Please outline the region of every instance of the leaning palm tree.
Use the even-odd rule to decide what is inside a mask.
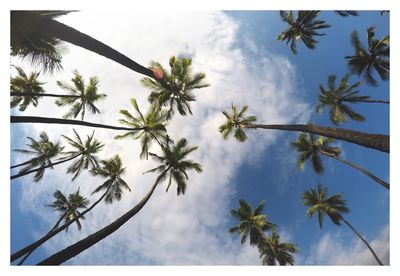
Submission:
[[[339,87],[336,87],[335,80],[336,82],[336,76],[331,74],[328,78],[328,88],[324,88],[321,84],[320,87],[320,93],[318,97],[319,103],[316,110],[320,114],[325,107],[330,108],[330,119],[334,124],[338,124],[346,121],[348,117],[353,120],[361,122],[365,120],[364,116],[356,112],[347,105],[347,103],[384,103],[389,104],[389,101],[381,100],[371,100],[369,96],[362,96],[358,95],[359,91],[354,91],[362,82],[357,82],[349,86],[348,80],[349,82],[350,75],[346,74],[340,82]]]
[[[64,135],[62,135],[75,150],[69,151],[64,153],[67,158],[76,157],[74,158],[81,157],[73,162],[67,169],[67,173],[72,173],[73,175],[72,181],[76,179],[83,169],[86,170],[90,168],[95,168],[99,166],[98,159],[96,155],[105,145],[95,138],[94,137],[94,130],[91,136],[88,135],[84,143],[75,129],[73,129],[75,140],[72,139]]]
[[[314,49],[316,44],[319,42],[312,37],[314,36],[322,36],[326,34],[322,33],[318,33],[316,30],[330,27],[331,26],[324,21],[320,20],[316,20],[317,16],[319,15],[320,11],[298,11],[298,15],[296,19],[295,19],[292,11],[287,12],[285,11],[280,11],[280,16],[283,21],[289,24],[289,28],[280,34],[277,39],[281,41],[287,40],[286,44],[290,43],[291,50],[295,54],[297,54],[297,41],[301,39],[308,49]]]
[[[73,71],[74,77],[70,80],[73,82],[73,86],[63,82],[57,80],[57,85],[61,88],[67,90],[70,94],[78,97],[64,97],[56,100],[56,105],[61,106],[72,105],[68,113],[64,114],[64,118],[76,118],[81,112],[81,120],[83,121],[86,109],[87,107],[93,114],[100,113],[99,109],[93,104],[97,101],[106,98],[106,94],[99,94],[97,86],[99,81],[96,77],[91,77],[89,80],[89,84],[85,85],[82,75],[81,76],[77,70]]]
[[[58,265],[72,258],[118,230],[118,229],[141,210],[149,200],[158,184],[170,176],[170,180],[174,180],[177,184],[177,188],[178,196],[180,193],[184,194],[186,189],[186,181],[188,178],[186,171],[189,170],[194,170],[197,172],[202,172],[201,165],[191,160],[184,159],[188,156],[187,155],[197,149],[197,147],[188,147],[186,139],[181,139],[171,148],[169,144],[163,147],[162,146],[163,156],[152,155],[156,161],[162,162],[163,164],[147,172],[153,172],[158,171],[160,173],[150,190],[140,202],[126,213],[112,223],[89,236],[40,262],[39,265]],[[170,186],[170,181],[167,188]]]
[[[357,31],[353,31],[351,35],[351,41],[354,51],[354,56],[345,56],[350,73],[355,74],[359,76],[363,76],[367,83],[373,86],[377,86],[377,82],[371,73],[374,68],[382,80],[389,80],[389,69],[390,65],[389,58],[390,51],[389,40],[389,34],[378,40],[374,39],[375,33],[375,27],[369,27],[367,31],[368,48],[364,47],[359,38]]]
[[[129,136],[135,139],[140,139],[141,146],[142,150],[140,154],[141,159],[145,158],[148,159],[148,151],[151,144],[154,139],[159,145],[163,145],[166,140],[166,130],[165,126],[167,122],[167,115],[164,111],[160,110],[159,105],[152,105],[148,113],[144,116],[141,112],[135,99],[131,99],[131,103],[135,110],[138,115],[139,116],[135,117],[127,110],[120,110],[120,114],[124,115],[125,119],[120,119],[119,122],[126,125],[139,130],[130,131],[122,135],[115,136],[116,139],[120,139],[125,138]]]
[[[192,74],[192,70],[191,66],[192,62],[192,58],[177,58],[173,56],[169,59],[170,73],[165,70],[159,62],[152,62],[150,68],[157,70],[162,72],[164,84],[146,77],[141,80],[143,86],[151,89],[151,93],[148,98],[150,103],[159,105],[161,107],[167,107],[168,111],[168,117],[170,118],[176,110],[183,116],[187,115],[187,113],[192,114],[190,103],[191,101],[195,101],[195,96],[192,90],[207,87],[210,85],[203,82],[206,75],[203,73]]]
[[[96,188],[92,193],[93,194],[103,190],[107,191],[107,195],[105,197],[105,202],[109,203],[113,203],[114,200],[121,200],[123,191],[122,189],[127,189],[125,190],[131,191],[129,185],[120,177],[126,172],[126,168],[122,166],[122,161],[119,155],[115,155],[115,156],[109,159],[104,160],[100,161],[102,167],[95,167],[89,171],[94,176],[100,176],[107,179],[104,183]]]
[[[52,159],[56,158],[62,151],[64,147],[58,142],[54,142],[50,141],[48,136],[46,132],[41,132],[39,136],[40,140],[37,141],[31,137],[26,137],[31,143],[26,145],[30,148],[29,150],[23,149],[15,149],[14,151],[35,156],[33,158],[21,164],[12,166],[11,168],[15,168],[21,165],[25,166],[17,174],[11,177],[11,179],[17,178],[31,173],[35,172],[34,181],[37,182],[41,180],[44,174],[46,168],[53,168],[53,163]]]
[[[38,104],[38,99],[40,95],[45,91],[42,86],[44,83],[39,81],[38,78],[40,74],[39,72],[31,72],[28,77],[21,67],[16,67],[18,75],[10,79],[10,89],[12,97],[10,105],[12,109],[13,108],[19,105],[19,110],[24,111],[31,104],[36,107]],[[31,96],[20,96],[28,92]]]
[[[390,189],[390,185],[386,182],[371,173],[362,167],[358,165],[348,161],[340,158],[341,150],[339,147],[333,147],[329,145],[336,140],[320,136],[319,136],[317,140],[313,134],[301,133],[295,142],[291,143],[292,145],[299,154],[297,164],[298,168],[302,170],[306,162],[310,160],[314,171],[320,174],[324,171],[323,164],[320,155],[328,156],[354,168],[365,174],[378,183],[378,184],[387,189]]]
[[[253,116],[245,116],[248,107],[244,106],[238,114],[236,108],[232,103],[232,113],[230,114],[225,111],[222,112],[226,119],[226,122],[218,129],[226,140],[235,128],[235,137],[240,141],[247,138],[243,136],[243,132],[237,129],[256,129],[260,128],[265,129],[272,129],[288,131],[297,131],[318,134],[323,136],[346,141],[352,143],[358,144],[362,146],[386,152],[389,152],[389,136],[378,134],[371,134],[347,129],[326,127],[309,124],[276,125],[254,124],[256,118]]]
[[[323,220],[325,216],[328,216],[334,225],[339,225],[342,220],[363,242],[368,248],[371,252],[377,262],[381,265],[383,264],[367,241],[364,239],[346,219],[344,219],[343,214],[350,212],[346,205],[346,201],[342,197],[342,193],[337,193],[333,195],[328,197],[327,192],[327,188],[322,186],[323,185],[319,183],[316,190],[312,189],[308,190],[303,194],[302,199],[302,204],[309,207],[306,212],[307,217],[311,218],[315,213],[317,214],[319,225],[321,229],[323,226]]]
[[[295,253],[299,251],[296,245],[291,243],[280,243],[280,236],[273,230],[272,236],[267,238],[270,242],[261,241],[258,246],[260,252],[260,256],[263,265],[276,265],[277,262],[280,265],[294,265],[294,259],[291,253]]]

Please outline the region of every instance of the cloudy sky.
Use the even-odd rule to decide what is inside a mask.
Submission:
[[[168,11],[136,12],[92,12],[82,11],[62,17],[60,21],[104,42],[146,67],[153,59],[167,66],[171,55],[192,57],[194,72],[205,72],[210,87],[196,91],[196,102],[192,104],[194,116],[175,116],[167,127],[172,139],[187,138],[189,145],[200,147],[191,157],[203,166],[203,174],[191,173],[186,195],[177,197],[175,189],[165,192],[165,183],[160,186],[142,211],[112,235],[66,263],[70,265],[260,265],[257,249],[246,244],[241,246],[239,236],[231,235],[226,230],[237,223],[230,216],[230,210],[238,207],[238,198],[244,198],[255,207],[263,198],[267,201],[265,211],[269,220],[278,225],[282,241],[296,243],[301,251],[294,256],[298,265],[375,265],[374,259],[366,248],[345,225],[340,227],[334,226],[327,219],[323,229],[319,229],[317,220],[305,218],[305,208],[300,205],[301,194],[307,189],[316,187],[318,180],[327,185],[330,193],[343,192],[351,211],[347,218],[366,238],[384,262],[389,264],[389,193],[365,176],[333,160],[323,160],[326,167],[325,175],[317,176],[308,165],[302,173],[295,168],[296,154],[288,144],[296,138],[296,134],[265,130],[249,131],[247,141],[241,144],[233,139],[223,140],[217,130],[224,120],[221,110],[228,109],[232,102],[240,106],[249,104],[249,113],[257,116],[259,123],[312,123],[331,126],[326,114],[316,115],[314,111],[319,84],[325,84],[328,74],[336,74],[340,79],[346,72],[344,56],[352,53],[348,36],[354,29],[358,30],[364,42],[366,28],[374,24],[379,38],[389,32],[389,16],[380,16],[378,12],[363,12],[357,17],[342,18],[331,12],[323,12],[320,17],[332,24],[313,52],[299,44],[299,54],[295,57],[284,44],[276,41],[276,37],[285,27],[277,12]],[[121,117],[117,111],[124,109],[132,110],[128,100],[135,98],[143,112],[149,107],[147,100],[149,91],[140,85],[141,76],[109,60],[80,48],[66,44],[62,64],[64,69],[52,75],[40,75],[47,93],[62,93],[55,80],[70,81],[73,69],[77,69],[86,79],[95,75],[100,79],[99,90],[108,95],[99,105],[101,115],[86,114],[86,121],[115,125]],[[57,220],[57,214],[44,205],[52,202],[52,193],[57,189],[68,195],[79,187],[82,194],[88,196],[103,180],[84,173],[73,182],[65,174],[66,165],[47,172],[41,183],[33,183],[30,175],[11,182],[11,252],[18,250],[46,233]],[[124,177],[133,191],[124,193],[122,200],[111,205],[102,203],[87,215],[80,232],[73,224],[67,233],[60,234],[45,244],[28,259],[27,264],[33,264],[107,225],[128,210],[141,199],[155,179],[155,175],[141,173],[157,165],[152,160],[139,160],[140,146],[136,140],[113,140],[118,131],[96,129],[95,136],[106,144],[99,157],[107,159],[118,153],[128,170]],[[343,142],[337,142],[343,149],[345,158],[363,166],[389,182],[389,159],[386,154]],[[37,138],[41,131],[47,131],[51,140],[59,140],[66,145],[60,134],[72,136],[72,127],[23,124],[11,127],[11,149],[25,148],[26,136]],[[364,124],[348,122],[343,127],[369,132],[389,133],[389,109],[385,106],[360,106],[356,108],[368,119]],[[62,117],[66,110],[55,105],[54,100],[42,99],[37,108],[28,108],[23,115]],[[389,83],[381,83],[376,89],[362,84],[360,90],[373,98],[389,99]],[[12,58],[12,64],[21,66],[28,72],[33,69],[28,62]],[[25,161],[27,157],[11,152],[11,165]],[[91,133],[91,128],[75,127],[82,138]],[[151,151],[159,152],[154,146]]]

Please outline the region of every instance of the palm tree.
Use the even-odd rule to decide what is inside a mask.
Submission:
[[[281,125],[277,125],[253,124],[255,117],[253,116],[244,116],[247,110],[247,106],[243,107],[238,117],[237,112],[232,103],[232,113],[230,114],[224,110],[222,113],[226,118],[226,122],[218,129],[226,140],[234,128],[237,134],[238,129],[272,129],[288,131],[297,131],[318,134],[323,136],[346,141],[352,143],[358,144],[365,147],[371,148],[385,152],[389,152],[389,136],[378,134],[371,134],[347,129],[318,126],[310,124],[307,125],[303,124]],[[242,138],[247,139],[240,134],[236,137],[240,141]]]
[[[379,40],[374,39],[375,33],[375,27],[369,27],[367,30],[368,47],[366,49],[361,43],[357,31],[353,31],[351,35],[351,41],[354,51],[354,56],[345,56],[350,73],[355,74],[359,76],[363,76],[367,83],[373,86],[377,86],[377,82],[372,75],[372,69],[374,68],[382,80],[389,80],[389,69],[390,65],[389,58],[390,51],[389,42],[389,34]]]
[[[134,71],[162,82],[153,71],[140,65],[121,53],[99,41],[77,30],[55,20],[55,17],[69,13],[71,11],[11,11],[11,39],[12,53],[24,57],[31,55],[33,60],[41,65],[45,70],[49,69],[51,71],[55,68],[60,67],[61,55],[56,47],[63,41],[70,43],[96,53],[114,61]],[[43,45],[37,42],[43,43]]]
[[[316,30],[330,27],[331,26],[324,21],[320,20],[316,20],[317,16],[319,15],[320,11],[298,11],[298,15],[296,19],[294,19],[292,10],[288,12],[284,11],[280,11],[280,16],[283,21],[289,24],[289,28],[280,34],[277,39],[281,41],[287,40],[285,44],[291,43],[290,46],[293,53],[297,55],[297,47],[296,42],[301,39],[308,49],[314,49],[316,44],[319,42],[312,37],[314,36],[322,36],[326,34],[322,33],[318,33]]]
[[[68,113],[64,114],[64,118],[76,118],[80,112],[81,114],[81,120],[83,121],[86,109],[87,107],[93,114],[100,113],[99,109],[93,103],[106,97],[106,94],[99,94],[97,86],[98,84],[98,79],[95,77],[91,77],[89,80],[89,84],[85,86],[85,82],[77,70],[73,71],[74,76],[71,80],[74,85],[72,86],[61,81],[57,81],[57,85],[63,89],[69,91],[71,95],[78,96],[80,97],[64,97],[55,101],[58,106],[72,105]]]
[[[245,117],[244,114],[248,111],[248,106],[243,106],[240,112],[238,112],[237,107],[231,104],[232,115],[229,115],[227,111],[222,111],[223,115],[226,117],[227,121],[224,125],[221,125],[219,129],[224,139],[228,139],[229,136],[235,128],[234,136],[238,141],[243,142],[247,139],[246,133],[244,132],[243,128],[248,125],[256,121],[256,116],[249,116]]]
[[[365,174],[371,178],[386,189],[390,189],[390,185],[384,181],[374,175],[365,169],[358,165],[343,159],[339,157],[341,153],[340,147],[333,147],[329,145],[336,140],[320,136],[317,140],[313,134],[301,133],[298,137],[296,141],[291,144],[296,150],[299,154],[297,164],[299,169],[303,169],[306,162],[311,159],[311,161],[314,171],[320,174],[324,171],[323,163],[320,157],[321,154],[330,157],[350,166],[360,171]]]
[[[75,175],[73,175],[72,181],[76,179],[76,178],[80,173],[82,169],[94,168],[98,167],[98,159],[95,154],[99,152],[104,146],[101,142],[94,138],[94,130],[91,136],[88,135],[84,143],[75,129],[73,129],[76,141],[64,135],[62,135],[75,150],[69,151],[64,153],[68,158],[73,157],[81,157],[72,163],[67,169],[67,173],[71,173]]]
[[[351,10],[335,10],[334,12],[343,17],[346,17],[350,15],[353,16],[357,16],[359,15],[357,11]]]
[[[354,91],[362,82],[357,82],[349,86],[348,81],[351,75],[346,74],[340,82],[339,87],[336,87],[335,80],[336,82],[336,76],[331,74],[328,78],[328,88],[326,89],[320,84],[320,93],[318,97],[319,103],[316,110],[320,114],[325,107],[330,108],[330,119],[334,124],[338,124],[346,121],[348,117],[356,121],[360,122],[365,121],[365,118],[360,114],[351,109],[346,103],[384,103],[389,104],[389,101],[379,100],[370,100],[370,96],[358,96],[359,91]]]
[[[114,200],[121,200],[122,195],[123,191],[122,188],[127,189],[125,190],[132,191],[128,185],[121,177],[126,171],[126,167],[122,167],[122,161],[119,155],[115,155],[115,156],[109,159],[104,160],[100,161],[103,167],[95,167],[90,170],[90,173],[94,176],[100,176],[108,179],[104,183],[96,188],[92,193],[93,194],[98,192],[104,190],[108,191],[105,197],[105,203],[113,203]]]
[[[35,156],[31,159],[18,165],[12,166],[12,168],[18,167],[22,164],[24,166],[17,175],[11,176],[11,179],[17,178],[31,173],[36,172],[34,176],[34,181],[37,182],[42,179],[45,169],[49,167],[53,169],[53,163],[51,159],[53,159],[59,155],[62,151],[64,147],[61,146],[59,142],[54,143],[50,141],[48,136],[46,132],[41,132],[39,136],[41,140],[37,141],[31,137],[26,137],[31,143],[26,145],[30,148],[30,150],[20,149],[15,149],[14,151],[32,155]]]
[[[151,197],[155,189],[161,181],[165,180],[169,174],[171,179],[173,179],[177,182],[178,188],[177,187],[178,194],[184,194],[186,187],[186,181],[187,177],[186,170],[191,170],[193,169],[198,172],[202,172],[201,165],[190,160],[183,159],[190,153],[197,149],[197,147],[188,147],[186,139],[180,139],[171,149],[169,144],[161,148],[165,156],[153,155],[154,159],[163,163],[163,164],[147,172],[159,171],[160,173],[147,195],[135,206],[115,221],[91,235],[55,254],[40,262],[39,265],[58,265],[77,255],[88,248],[110,235],[117,230],[130,219],[140,211]]]
[[[130,126],[137,129],[141,128],[141,130],[136,130],[130,131],[122,135],[115,136],[116,139],[121,139],[129,136],[135,139],[141,139],[141,143],[142,149],[140,156],[142,160],[145,156],[148,160],[148,150],[153,140],[156,140],[159,145],[163,145],[166,139],[166,130],[165,126],[167,122],[167,115],[165,112],[161,111],[158,105],[152,105],[149,111],[145,116],[141,113],[136,100],[132,98],[131,103],[134,108],[139,116],[135,118],[128,110],[120,110],[120,114],[124,115],[125,119],[118,120],[121,123]]]
[[[27,76],[21,67],[15,67],[19,75],[10,79],[10,90],[12,95],[12,99],[10,105],[12,109],[18,105],[19,105],[19,110],[24,111],[31,104],[36,107],[38,103],[39,94],[40,96],[44,91],[42,86],[44,83],[39,81],[38,78],[40,74],[39,72],[31,72],[29,76]],[[30,93],[30,96],[20,96],[25,93]]]
[[[295,253],[299,251],[296,245],[291,243],[281,243],[279,234],[273,231],[272,236],[267,238],[270,242],[261,241],[258,247],[260,252],[260,256],[263,265],[276,265],[276,261],[281,265],[294,265],[294,259],[291,253]]]
[[[172,56],[169,61],[170,69],[170,74],[157,62],[152,62],[150,67],[154,70],[162,71],[163,79],[164,83],[157,82],[151,79],[146,77],[141,80],[143,86],[151,89],[151,93],[148,98],[149,102],[153,104],[157,104],[161,107],[168,107],[168,117],[170,118],[174,113],[176,109],[183,116],[187,115],[187,113],[192,114],[190,103],[191,101],[195,101],[195,96],[192,90],[207,87],[210,85],[203,82],[206,75],[203,73],[192,74],[192,70],[191,66],[192,62],[192,58],[177,58]]]
[[[342,197],[342,193],[337,193],[333,195],[328,197],[327,192],[327,187],[324,187],[319,183],[316,190],[312,189],[308,190],[303,194],[302,199],[302,204],[309,207],[306,212],[307,217],[312,217],[317,212],[318,222],[321,229],[323,226],[323,222],[324,216],[328,216],[332,222],[336,225],[340,225],[341,220],[342,221],[349,226],[352,231],[361,239],[371,252],[376,260],[380,265],[384,265],[383,264],[367,241],[362,237],[348,221],[343,218],[343,214],[350,212],[346,205],[346,201]]]

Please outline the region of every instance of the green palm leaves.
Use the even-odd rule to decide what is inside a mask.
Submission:
[[[374,68],[382,80],[389,80],[389,66],[390,68],[389,55],[390,50],[389,41],[389,35],[385,36],[379,40],[374,39],[375,33],[375,27],[371,27],[367,29],[367,36],[368,46],[366,49],[361,43],[357,31],[354,31],[351,35],[351,41],[354,51],[354,55],[350,56],[346,56],[348,67],[351,73],[359,76],[363,76],[367,83],[373,86],[377,86],[377,82],[371,73]]]
[[[134,117],[129,111],[125,110],[120,110],[120,112],[125,118],[118,121],[121,123],[131,127],[137,129],[115,137],[117,139],[125,138],[129,136],[135,139],[140,139],[141,146],[142,150],[140,156],[141,160],[145,157],[148,158],[148,151],[151,144],[153,140],[156,140],[159,145],[163,145],[167,139],[166,130],[165,126],[167,122],[167,114],[163,111],[156,105],[152,105],[148,113],[144,116],[141,112],[135,99],[131,99],[131,103],[135,110],[138,115],[137,117]]]
[[[192,114],[190,103],[191,101],[195,101],[195,97],[193,90],[210,86],[202,81],[205,79],[205,73],[200,73],[192,74],[192,70],[191,66],[192,62],[191,58],[177,58],[173,56],[169,59],[170,70],[170,74],[157,62],[152,62],[150,68],[154,71],[162,71],[164,76],[161,83],[153,80],[153,79],[146,77],[141,80],[143,85],[151,90],[151,93],[148,98],[150,103],[159,105],[161,107],[167,107],[168,113],[168,117],[172,116],[176,110],[183,116],[187,115],[187,113]]]
[[[102,190],[106,190],[107,194],[105,197],[105,201],[108,203],[113,203],[114,199],[119,201],[122,197],[123,189],[130,191],[132,191],[128,185],[121,177],[126,171],[126,168],[122,167],[122,161],[119,155],[115,155],[115,156],[109,159],[104,160],[100,161],[102,167],[96,167],[90,170],[90,173],[94,176],[100,176],[107,179],[104,183],[96,188],[92,193],[93,194],[98,192]]]
[[[234,129],[234,136],[238,141],[243,142],[245,141],[247,137],[243,129],[245,127],[256,121],[256,116],[244,116],[248,109],[248,106],[243,106],[240,112],[238,112],[237,107],[231,104],[231,115],[226,111],[221,111],[226,118],[226,122],[219,127],[219,131],[222,135],[224,139],[227,139]]]
[[[262,241],[258,246],[261,260],[263,265],[276,265],[276,261],[281,265],[294,265],[294,256],[290,253],[295,253],[299,251],[296,245],[289,243],[281,243],[279,234],[273,232],[271,237],[267,237],[268,242]]]
[[[200,164],[193,161],[189,159],[185,159],[187,155],[194,151],[198,149],[198,147],[189,147],[186,139],[181,139],[175,144],[170,147],[169,143],[161,147],[163,155],[161,156],[153,153],[149,153],[153,160],[162,164],[144,173],[160,171],[160,176],[159,183],[168,177],[168,184],[166,189],[167,193],[174,179],[177,185],[177,195],[185,194],[186,189],[187,185],[185,181],[189,179],[187,172],[189,170],[194,170],[199,173],[202,172],[202,168]]]
[[[18,73],[17,77],[12,77],[10,80],[10,91],[14,93],[27,93],[38,94],[33,96],[13,96],[10,104],[12,109],[13,108],[19,105],[19,111],[24,111],[31,104],[36,107],[38,104],[38,99],[40,95],[44,90],[42,86],[45,83],[38,81],[40,73],[36,72],[32,72],[28,77],[21,67],[15,67]]]
[[[286,45],[290,43],[290,47],[293,53],[297,55],[297,41],[301,39],[308,49],[314,49],[316,44],[318,41],[313,38],[313,36],[322,36],[326,34],[316,32],[316,30],[331,27],[324,21],[320,20],[316,20],[317,16],[319,15],[320,11],[298,11],[298,15],[296,19],[295,19],[292,11],[287,12],[285,11],[280,11],[281,19],[285,22],[289,24],[289,28],[280,34],[277,39],[281,41],[286,41]]]
[[[104,94],[99,94],[97,86],[98,84],[98,79],[95,77],[91,77],[87,86],[82,77],[77,70],[73,71],[74,76],[71,80],[73,84],[73,86],[57,80],[57,85],[61,88],[66,90],[72,95],[78,97],[66,97],[58,99],[55,103],[59,106],[67,106],[72,105],[69,111],[64,116],[64,118],[76,118],[81,112],[81,120],[83,121],[87,107],[93,114],[100,113],[99,109],[93,104],[99,100],[103,99],[107,96]]]

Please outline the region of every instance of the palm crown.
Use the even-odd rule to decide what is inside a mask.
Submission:
[[[268,243],[262,240],[258,245],[258,248],[260,253],[260,257],[263,265],[276,265],[276,261],[281,265],[294,265],[294,258],[290,253],[295,253],[299,251],[296,245],[291,243],[281,243],[279,234],[273,232],[271,237],[267,237]]]
[[[312,217],[316,212],[317,214],[320,228],[324,227],[323,226],[323,220],[326,215],[330,218],[333,223],[340,226],[340,220],[342,219],[341,214],[347,213],[350,211],[346,206],[346,201],[342,197],[342,193],[337,193],[333,195],[328,197],[327,192],[327,187],[321,186],[323,185],[319,183],[316,190],[312,189],[308,190],[303,194],[302,199],[302,204],[309,207],[306,212],[307,217]]]
[[[31,104],[36,107],[38,104],[38,99],[40,95],[44,90],[42,86],[44,83],[39,81],[38,78],[40,74],[39,72],[30,72],[29,78],[21,67],[15,67],[18,73],[17,77],[12,77],[10,80],[10,91],[14,93],[30,93],[37,94],[37,96],[13,96],[10,104],[12,109],[18,105],[19,105],[19,111],[24,111]]]
[[[330,108],[330,119],[334,124],[338,124],[346,121],[348,117],[352,119],[360,122],[365,121],[365,118],[360,114],[351,109],[345,102],[354,103],[361,101],[366,100],[370,98],[369,96],[358,96],[359,91],[354,91],[362,82],[357,82],[349,86],[348,80],[349,82],[350,75],[346,74],[340,82],[339,87],[336,87],[335,83],[336,77],[335,75],[330,75],[328,78],[328,88],[326,89],[320,84],[320,93],[318,97],[319,103],[317,107],[317,112],[320,113],[326,107]]]
[[[64,135],[62,135],[74,149],[74,150],[66,152],[67,158],[76,156],[80,156],[80,158],[73,162],[67,169],[67,173],[71,173],[75,175],[73,175],[72,181],[79,175],[82,169],[88,169],[89,167],[94,168],[98,167],[98,159],[95,154],[99,152],[104,146],[101,142],[94,138],[94,130],[91,136],[88,135],[84,143],[75,129],[73,129],[75,140],[72,139]]]
[[[26,172],[32,169],[37,167],[42,168],[35,173],[34,177],[34,181],[37,182],[43,177],[46,165],[52,167],[52,163],[51,159],[52,159],[59,155],[62,151],[64,147],[61,146],[59,142],[54,143],[50,141],[48,135],[44,132],[40,132],[40,140],[38,141],[30,137],[26,137],[31,143],[26,145],[31,149],[29,150],[19,149],[15,149],[15,151],[27,154],[34,155],[34,157],[28,161],[24,167],[20,171],[21,173]]]
[[[99,81],[96,77],[91,77],[89,80],[89,84],[85,86],[85,83],[82,76],[77,70],[73,71],[74,77],[70,80],[73,82],[73,86],[57,80],[57,85],[61,88],[67,90],[71,95],[80,97],[66,97],[56,100],[56,104],[59,106],[73,105],[72,106],[69,111],[64,116],[64,118],[76,118],[81,112],[81,120],[83,121],[87,107],[93,114],[100,113],[99,109],[94,105],[95,102],[105,98],[107,94],[99,94],[97,86]]]
[[[167,114],[163,111],[156,105],[152,105],[148,113],[144,116],[141,112],[139,108],[135,99],[131,99],[131,103],[135,110],[138,115],[137,117],[134,117],[129,111],[125,110],[120,110],[120,114],[124,115],[125,119],[120,119],[119,122],[126,125],[133,127],[131,128],[136,128],[139,130],[133,130],[121,135],[114,137],[117,139],[126,138],[124,137],[130,136],[134,139],[141,139],[141,145],[142,150],[139,158],[148,158],[148,151],[151,144],[153,140],[156,140],[160,145],[164,144],[167,138],[166,134],[166,130],[165,126],[167,122]]]
[[[226,122],[219,127],[219,131],[222,135],[224,139],[228,139],[229,136],[235,128],[234,136],[238,141],[243,142],[245,141],[247,137],[243,129],[247,125],[251,124],[251,123],[256,121],[256,116],[244,116],[248,109],[248,106],[243,106],[240,112],[238,112],[237,107],[232,104],[231,107],[231,115],[226,111],[221,111],[226,118]]]
[[[357,31],[352,32],[351,37],[351,41],[354,51],[354,56],[346,56],[348,67],[352,74],[362,75],[369,85],[377,86],[377,82],[372,75],[372,69],[374,68],[382,80],[389,80],[389,69],[390,65],[389,58],[389,35],[385,36],[379,40],[374,39],[375,33],[375,27],[371,27],[367,29],[368,48],[365,48],[361,43]]]
[[[177,143],[172,145],[172,149],[169,143],[161,147],[163,155],[162,156],[152,153],[148,153],[152,157],[154,161],[161,163],[161,165],[146,172],[160,172],[159,181],[160,182],[168,177],[169,178],[168,183],[166,190],[168,192],[173,180],[177,183],[177,194],[180,195],[185,193],[187,185],[186,182],[189,178],[186,171],[190,170],[194,170],[199,173],[202,172],[201,165],[189,159],[185,159],[187,155],[196,150],[199,147],[188,147],[187,139],[180,139]]]
[[[80,196],[79,187],[76,192],[71,194],[66,198],[61,191],[57,190],[53,195],[55,199],[53,204],[47,205],[45,206],[52,207],[54,211],[58,211],[64,218],[66,224],[71,221],[77,217],[81,215],[78,209],[85,209],[88,207],[89,201],[88,199],[81,195]],[[82,228],[80,221],[77,218],[76,223],[79,230]],[[85,219],[84,216],[80,216],[81,219]],[[65,230],[68,231],[68,226]]]
[[[104,160],[100,161],[102,166],[91,169],[90,171],[93,176],[100,176],[108,179],[104,183],[96,188],[92,193],[93,194],[98,192],[102,190],[106,190],[107,194],[105,197],[105,201],[108,203],[113,203],[114,200],[121,200],[123,191],[122,188],[127,189],[125,190],[132,191],[128,185],[121,177],[126,171],[126,167],[122,167],[122,161],[119,155],[115,155],[115,156],[109,159]]]
[[[192,70],[191,66],[192,62],[191,58],[177,58],[173,56],[169,59],[170,70],[170,74],[157,62],[152,62],[150,68],[154,71],[163,71],[163,77],[162,82],[158,82],[150,78],[146,77],[141,80],[142,84],[152,90],[152,91],[148,98],[149,102],[153,104],[157,104],[161,107],[167,107],[168,111],[168,117],[170,117],[174,114],[175,109],[183,116],[187,115],[187,113],[192,114],[190,103],[191,101],[195,101],[195,96],[192,90],[207,87],[210,85],[203,82],[206,75],[203,73],[198,73],[192,74]]]
[[[281,41],[287,40],[285,44],[291,43],[290,46],[293,53],[296,54],[297,52],[297,47],[296,42],[301,39],[304,43],[309,49],[314,49],[317,42],[312,36],[322,36],[326,34],[316,32],[317,29],[321,29],[331,27],[324,21],[320,20],[316,20],[316,18],[321,11],[298,11],[298,17],[294,19],[292,10],[288,13],[285,11],[280,11],[281,19],[285,22],[289,24],[289,28],[280,34],[277,39]]]

